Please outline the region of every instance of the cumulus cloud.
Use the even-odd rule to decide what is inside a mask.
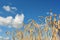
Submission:
[[[5,18],[0,16],[0,25],[10,26],[9,27],[11,26],[17,28],[17,27],[21,27],[24,20],[24,14],[19,15],[18,13],[15,17],[14,19],[12,16],[9,16]]]
[[[15,17],[15,19],[13,19],[13,23],[12,23],[14,27],[19,26],[17,27],[22,26],[22,23],[24,19],[24,15],[22,13],[19,17],[18,13]]]
[[[6,17],[7,18],[0,17],[0,25],[5,25],[10,24],[11,20],[12,22],[12,17],[10,16]]]
[[[11,10],[10,6],[3,6],[3,9],[7,11],[11,11]]]
[[[17,10],[17,8],[16,7],[12,7],[8,5],[7,6],[5,5],[4,4],[3,9],[6,11],[11,12],[13,10]]]

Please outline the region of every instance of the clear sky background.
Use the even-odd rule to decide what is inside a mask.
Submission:
[[[21,14],[19,13],[23,12],[25,16],[25,20],[23,21],[25,21],[30,18],[34,18],[33,19],[37,16],[44,15],[46,15],[47,11],[48,13],[51,8],[53,12],[59,14],[60,12],[60,7],[59,3],[60,5],[60,0],[0,0],[0,11],[4,12],[2,13],[4,14],[0,14],[0,15],[5,17],[9,15],[13,16],[14,17],[17,13]],[[15,7],[19,10],[15,11],[15,14],[11,13],[9,13],[3,10],[2,7],[3,5],[7,5]],[[6,15],[5,16],[5,14],[6,14]]]
[[[47,14],[47,12],[49,12],[51,8],[53,13],[60,14],[60,0],[0,0],[0,16],[2,16],[2,17],[12,16],[14,18],[17,14],[20,14],[23,13],[24,14],[24,21],[26,23],[28,21],[28,19],[30,19],[31,18],[37,21],[37,17],[42,15],[42,16],[45,16],[50,14]],[[7,11],[3,9],[3,6],[9,6],[9,7],[14,7],[13,10],[10,12],[9,11],[8,12]],[[7,28],[7,27],[0,27],[0,29],[4,30],[4,32],[6,31],[6,28],[7,30],[10,30],[10,28]],[[3,32],[0,33],[0,35],[4,35],[4,33]],[[2,33],[3,33],[3,34]]]

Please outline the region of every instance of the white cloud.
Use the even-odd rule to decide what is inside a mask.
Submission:
[[[8,37],[4,37],[0,36],[0,40],[9,40],[11,38]]]
[[[4,4],[3,9],[6,11],[11,12],[13,10],[17,10],[17,8],[16,7],[12,7],[8,5],[7,6],[5,5]]]
[[[10,7],[12,8],[10,9],[17,10],[17,8],[15,7]]]
[[[9,40],[11,38],[7,37],[5,38],[3,39],[5,40]]]
[[[53,13],[51,11],[50,15],[53,16]]]
[[[0,25],[6,25],[11,23],[12,19],[12,17],[11,16],[5,17],[7,18],[0,17]]]
[[[50,12],[47,12],[47,15],[49,15],[53,16],[53,13],[52,12],[48,13]]]
[[[0,36],[0,39],[4,37]]]
[[[24,14],[19,15],[18,13],[15,17],[14,19],[12,16],[9,16],[5,18],[0,16],[0,25],[3,25],[11,27],[11,26],[16,28],[21,27],[24,19]]]
[[[9,12],[10,10],[11,12],[11,10],[10,6],[3,6],[3,9]]]
[[[14,27],[18,26],[16,27],[22,26],[22,23],[24,19],[24,15],[22,13],[19,17],[18,13],[15,17],[15,19],[14,19],[12,24],[13,24]]]

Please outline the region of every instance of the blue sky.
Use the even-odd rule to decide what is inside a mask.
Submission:
[[[26,0],[22,3],[22,7],[21,7],[23,11],[26,16],[26,18],[33,18],[33,20],[36,16],[45,15],[46,15],[47,11],[48,13],[51,8],[53,12],[58,13],[59,13],[60,8],[59,10],[60,6],[59,5],[59,0],[55,1],[57,0],[29,0],[31,1],[27,0],[26,2]],[[25,4],[26,4],[26,5],[25,6]],[[25,20],[26,20],[26,19],[25,18]]]
[[[16,7],[16,8],[19,10],[15,12],[21,14],[19,13],[23,12],[25,16],[25,20],[23,21],[25,21],[30,18],[34,18],[33,19],[37,16],[44,15],[46,15],[47,11],[48,13],[51,8],[54,13],[59,13],[60,9],[59,10],[60,6],[59,3],[60,5],[60,0],[17,0],[19,1],[15,0],[2,0],[4,1],[0,0],[0,10],[3,11],[3,14],[1,14],[0,15],[5,17],[5,16],[10,15],[14,17],[16,14],[10,14],[12,13],[9,14],[2,9],[1,7],[4,5],[8,5]],[[4,14],[5,12],[7,14],[5,15]]]
[[[27,23],[28,19],[32,18],[33,19],[37,21],[38,21],[38,16],[42,16],[40,15],[45,16],[47,16],[47,12],[49,12],[49,11],[51,8],[53,13],[60,14],[60,0],[0,0],[0,16],[5,17],[3,18],[10,16],[14,17],[13,18],[18,14],[19,14],[23,13],[24,15],[24,22]],[[18,10],[13,9],[11,12],[7,12],[7,11],[3,9],[3,6],[7,6],[14,7]],[[9,30],[9,28],[5,27],[0,27],[0,28],[4,30],[5,33],[6,30],[5,29]],[[2,36],[4,34],[3,32]],[[48,14],[48,15],[49,15],[50,14]]]

